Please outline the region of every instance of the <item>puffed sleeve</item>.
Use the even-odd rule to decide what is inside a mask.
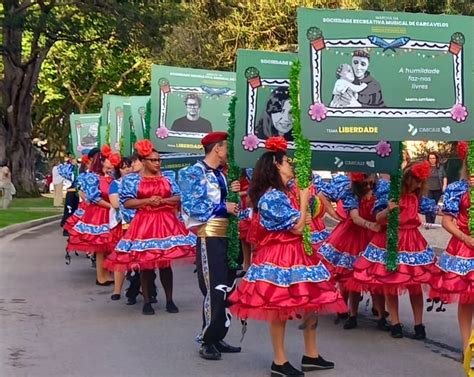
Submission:
[[[466,181],[457,181],[448,185],[443,196],[443,213],[450,215],[454,217],[457,217],[460,211],[460,206],[461,200],[463,196],[467,191],[469,187]]]
[[[59,165],[57,170],[59,175],[65,179],[71,182],[73,182],[74,178],[74,165],[70,163],[64,163]]]
[[[186,215],[201,222],[207,222],[212,216],[216,206],[208,197],[207,192],[207,181],[203,170],[196,166],[190,166],[179,171],[178,183],[181,190],[181,198],[182,208]]]
[[[292,229],[299,220],[300,218],[300,212],[292,207],[289,198],[282,192],[278,190],[273,190],[266,193],[260,198],[258,205],[260,217],[260,224],[267,229],[271,231],[279,231]]]
[[[251,180],[253,175],[253,168],[245,168],[245,171],[247,179]]]
[[[181,191],[179,186],[176,180],[176,174],[174,171],[170,170],[164,170],[166,171],[162,171],[163,176],[167,179],[171,186],[171,195],[174,196],[179,196],[181,195]]]
[[[123,206],[126,201],[137,198],[138,188],[141,178],[139,174],[133,173],[127,175],[123,177],[121,184],[119,187],[120,202]]]
[[[317,194],[322,193],[324,194],[326,192],[330,190],[326,187],[329,186],[329,183],[325,182],[319,174],[317,174],[313,173],[312,182],[314,186],[315,190]]]
[[[77,183],[77,188],[82,191],[83,191],[84,183],[84,177],[85,177],[87,173],[83,173],[85,172],[79,174],[76,181]]]
[[[109,196],[112,195],[118,195],[119,193],[119,181],[115,180],[110,184],[109,191]]]
[[[373,210],[373,213],[377,213],[383,210],[388,207],[388,202],[390,187],[390,183],[389,181],[380,179],[377,183],[374,193],[376,197],[376,199]]]
[[[345,193],[346,189],[350,187],[350,179],[345,175],[338,175],[333,178],[329,184],[327,184],[320,189],[320,192],[324,195],[330,200],[334,202],[341,200]]]
[[[439,207],[435,201],[435,200],[430,198],[424,197],[422,197],[419,202],[419,207],[418,212],[423,215],[428,214],[436,214],[438,211]]]
[[[83,178],[83,185],[82,189],[86,196],[87,201],[94,203],[101,201],[100,181],[99,176],[94,173],[87,173]]]
[[[344,192],[341,198],[343,204],[343,208],[348,214],[351,210],[355,209],[359,209],[359,200],[358,198],[349,187]]]

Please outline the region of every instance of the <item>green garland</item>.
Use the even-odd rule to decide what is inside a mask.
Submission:
[[[131,128],[130,139],[130,155],[133,154],[134,150],[134,146],[137,141],[137,137],[134,128]]]
[[[101,138],[102,120],[102,116],[99,117],[98,132],[98,144],[99,148],[102,142]]]
[[[388,215],[387,238],[387,260],[386,267],[387,271],[396,271],[398,267],[397,263],[398,249],[399,214],[399,208],[395,208],[394,210],[390,211]],[[390,176],[390,185],[389,200],[392,200],[397,203],[400,201],[401,190],[402,170],[401,166],[403,161],[403,143],[399,141],[399,159],[398,168],[396,172]]]
[[[126,155],[125,146],[125,137],[122,135],[120,139],[120,152],[121,156],[125,156]]]
[[[146,107],[145,119],[145,123],[144,138],[150,140],[151,120],[151,100],[148,100]]]
[[[473,236],[474,238],[474,187],[470,187],[470,197],[469,220],[469,230],[472,238]],[[467,156],[466,160],[468,171],[469,176],[470,176],[474,175],[474,141],[469,141],[469,147]]]
[[[110,145],[111,141],[111,125],[112,124],[108,123],[106,129],[106,138],[105,143],[106,145]]]
[[[239,180],[240,176],[240,169],[235,162],[234,140],[235,136],[235,115],[237,98],[234,96],[231,100],[229,106],[228,131],[228,182]],[[237,262],[240,252],[239,227],[239,221],[238,217],[231,215],[229,218],[229,225],[227,229],[228,245],[228,265],[231,270],[236,270],[238,266]],[[239,199],[239,194],[229,190],[227,198],[228,201],[238,203]]]
[[[297,182],[299,189],[304,189],[309,187],[310,183],[312,154],[309,140],[304,137],[302,129],[300,115],[299,92],[299,76],[301,68],[301,64],[299,60],[293,61],[293,64],[290,73],[290,93],[291,111],[293,119],[293,126],[292,133],[296,146],[295,155],[295,171]],[[304,248],[307,255],[311,255],[313,254],[311,242],[311,232],[309,226],[305,226],[303,233]]]

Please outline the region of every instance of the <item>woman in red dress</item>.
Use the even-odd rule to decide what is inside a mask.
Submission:
[[[400,209],[398,253],[397,259],[398,269],[394,271],[388,271],[386,267],[387,257],[386,246],[387,242],[386,225],[388,213],[395,208],[396,204],[388,200],[388,188],[378,196],[374,211],[377,215],[377,222],[384,225],[384,229],[380,232],[375,234],[368,246],[354,265],[354,285],[358,285],[359,289],[379,293],[385,293],[391,320],[391,335],[395,338],[403,337],[402,328],[400,323],[398,305],[398,295],[408,291],[413,311],[415,326],[415,339],[423,339],[427,336],[422,322],[423,306],[422,284],[429,284],[434,270],[435,254],[418,229],[421,224],[419,213],[437,212],[437,204],[432,200],[422,197],[425,182],[429,175],[429,164],[425,161],[421,163],[408,165],[403,172],[401,195],[398,205]]]
[[[114,168],[112,161],[116,162],[120,162],[120,155],[113,153],[108,145],[102,147],[101,152],[95,155],[91,164],[90,172],[85,175],[81,181],[81,189],[85,194],[86,199],[89,204],[84,210],[82,217],[78,218],[74,226],[68,228],[69,236],[67,251],[76,251],[96,254],[96,284],[103,286],[113,284],[113,280],[110,280],[109,275],[103,267],[104,255],[108,253],[113,249],[115,237],[114,234],[117,230],[110,227],[110,213],[111,205],[109,199],[109,189],[110,185],[113,180],[111,174]]]
[[[472,329],[472,320],[474,305],[474,240],[469,229],[469,210],[471,206],[470,195],[470,190],[474,184],[474,177],[472,176],[467,180],[468,174],[465,160],[468,148],[467,143],[458,141],[458,154],[464,161],[461,180],[451,183],[445,191],[443,201],[443,214],[442,225],[452,236],[445,251],[440,255],[436,264],[436,272],[431,282],[432,287],[431,298],[440,298],[447,303],[458,302],[458,321],[463,343],[463,350],[467,348]]]
[[[177,208],[180,202],[180,192],[176,181],[170,176],[162,174],[160,167],[161,160],[159,154],[148,139],[136,143],[135,147],[143,164],[143,170],[138,174],[132,173],[123,177],[120,198],[125,208],[136,209],[137,211],[126,233],[118,243],[114,252],[109,255],[105,263],[106,268],[116,271],[125,271],[140,270],[140,279],[144,299],[143,314],[150,315],[155,313],[150,301],[150,289],[153,272],[156,268],[169,268],[173,261],[181,260],[191,263],[195,261],[195,248],[196,236],[188,231],[177,216]],[[167,301],[167,308],[172,303]]]
[[[334,364],[323,359],[317,350],[316,339],[315,317],[312,313],[336,312],[346,310],[346,306],[331,280],[330,274],[323,264],[306,255],[303,244],[302,235],[304,227],[311,221],[307,212],[310,194],[309,189],[301,190],[298,196],[299,204],[289,192],[288,183],[293,177],[293,170],[286,155],[286,141],[280,137],[272,137],[267,140],[266,147],[268,151],[261,156],[256,165],[249,191],[249,195],[254,211],[254,218],[259,218],[253,261],[247,273],[230,297],[231,306],[229,311],[243,319],[269,320],[274,356],[274,360],[271,369],[272,376],[303,376],[304,374],[292,366],[287,360],[284,343],[286,320],[308,317],[304,328],[305,354],[302,359],[302,369],[306,371],[333,368]]]

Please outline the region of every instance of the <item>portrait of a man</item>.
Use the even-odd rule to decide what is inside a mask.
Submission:
[[[98,129],[98,125],[97,124],[93,124],[88,127],[88,132],[86,135],[82,136],[80,142],[82,146],[87,147],[93,147],[97,146]]]
[[[186,111],[186,116],[176,119],[173,123],[171,129],[173,131],[180,132],[184,132],[207,133],[212,132],[212,126],[210,122],[206,119],[200,116],[201,104],[201,99],[198,95],[194,94],[188,94],[185,98],[184,102]]]

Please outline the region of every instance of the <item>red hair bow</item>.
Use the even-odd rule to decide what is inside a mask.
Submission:
[[[466,160],[469,148],[468,143],[465,141],[459,141],[457,144],[457,148],[456,148],[458,156],[463,160]]]
[[[90,161],[89,157],[86,155],[85,155],[81,157],[81,163],[85,165],[87,165]]]
[[[431,172],[431,167],[428,161],[424,161],[414,165],[411,170],[413,175],[418,179],[421,181],[425,181],[430,176]]]
[[[364,181],[367,177],[368,176],[364,173],[358,172],[352,172],[350,173],[349,174],[349,178],[350,178],[352,182],[360,182]]]
[[[267,151],[276,152],[286,152],[288,148],[287,141],[281,136],[275,136],[268,138],[265,143],[265,147]]]
[[[103,145],[101,149],[101,154],[104,158],[108,158],[112,152],[111,147],[108,145]]]
[[[135,144],[135,148],[138,153],[141,157],[146,157],[150,155],[153,151],[154,146],[153,145],[150,140],[144,139],[146,140],[141,140],[136,142]]]
[[[108,159],[113,166],[117,168],[118,167],[120,166],[121,162],[121,157],[119,153],[111,153],[108,158]]]

